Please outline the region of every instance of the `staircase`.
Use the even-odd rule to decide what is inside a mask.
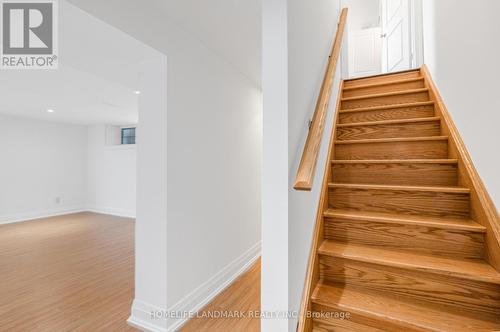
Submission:
[[[439,97],[433,90],[433,84],[422,69],[394,74],[344,81],[342,86],[330,155],[331,163],[325,179],[323,203],[315,234],[309,277],[306,281],[307,308],[314,313],[304,326],[305,331],[500,331],[500,273],[493,267],[498,261],[496,225],[490,225],[484,216],[485,204],[478,197],[477,185],[467,176],[463,158],[456,151],[461,147],[450,137],[452,130],[445,122],[445,115],[438,107]],[[337,319],[335,312],[350,312],[350,319]]]

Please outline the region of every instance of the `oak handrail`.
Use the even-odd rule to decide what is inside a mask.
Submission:
[[[327,67],[316,106],[299,166],[294,184],[294,189],[307,191],[311,191],[316,168],[317,161],[326,120],[329,103],[337,64],[340,53],[341,46],[345,28],[348,10],[347,8],[342,8],[337,30],[329,58]]]

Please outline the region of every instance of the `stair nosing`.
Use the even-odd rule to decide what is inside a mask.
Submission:
[[[414,253],[402,253],[394,250],[379,248],[374,249],[380,252],[393,253],[400,253],[404,255],[409,255],[419,257],[417,265],[416,260],[410,260],[413,264],[403,261],[395,259],[390,260],[390,259],[383,260],[378,257],[363,257],[363,255],[356,255],[341,253],[340,254],[323,249],[324,245],[329,244],[339,244],[354,247],[373,249],[370,246],[345,243],[340,241],[324,240],[321,244],[317,251],[318,255],[340,258],[355,261],[371,264],[386,266],[407,270],[416,271],[468,280],[479,282],[482,282],[500,285],[500,273],[494,278],[484,278],[481,274],[477,274],[452,271],[446,268],[431,267],[425,265],[426,259],[430,257],[429,255]],[[468,260],[439,257],[440,259],[456,262],[473,262],[486,265],[490,267],[494,270],[495,269],[484,260],[477,259],[473,260]]]
[[[425,81],[425,77],[417,77],[413,78],[409,78],[398,80],[383,82],[368,84],[355,86],[347,87],[343,88],[343,91],[349,91],[366,88],[382,86],[389,85],[402,84],[412,82],[421,81]]]
[[[395,215],[393,216],[373,213],[373,215],[358,215],[355,211],[332,209],[328,209],[322,214],[326,218],[334,218],[348,220],[357,220],[373,222],[377,223],[396,224],[415,225],[434,228],[453,230],[460,230],[478,233],[486,233],[487,229],[473,220],[472,219],[443,219],[424,217],[420,219],[416,216],[409,217],[402,215]],[[462,220],[462,223],[457,223],[458,220]],[[465,223],[470,223],[470,225],[466,225]]]
[[[408,94],[425,92],[429,92],[429,88],[420,88],[418,89],[411,89],[399,91],[394,91],[385,93],[381,93],[365,95],[352,97],[342,98],[341,99],[342,102],[364,99],[376,98],[380,98],[384,97],[401,95]]]
[[[364,126],[371,126],[391,124],[403,124],[408,123],[431,122],[437,122],[441,120],[441,118],[439,117],[433,116],[435,117],[412,118],[405,119],[383,120],[377,121],[361,122],[351,123],[337,124],[338,129],[339,128],[349,127]]]
[[[420,141],[440,141],[447,140],[450,138],[447,136],[427,136],[423,137],[419,137],[397,138],[392,138],[370,139],[348,140],[335,140],[335,144],[358,144],[381,143],[401,142]]]
[[[363,184],[341,183],[335,183],[329,182],[328,185],[329,188],[346,188],[361,189],[372,190],[370,189],[379,190],[392,190],[413,191],[436,192],[454,193],[461,194],[469,194],[470,190],[469,188],[454,186],[418,186],[396,185],[390,185],[368,184]]]
[[[410,107],[423,106],[428,106],[433,105],[436,103],[433,101],[426,101],[424,102],[416,102],[410,103],[396,104],[392,104],[377,106],[367,107],[348,109],[339,110],[339,113],[364,112],[369,111],[385,110],[383,109],[402,108]]]
[[[399,164],[397,163],[406,164],[458,164],[458,159],[384,159],[368,159],[364,160],[331,160],[331,164],[392,164],[390,163]]]

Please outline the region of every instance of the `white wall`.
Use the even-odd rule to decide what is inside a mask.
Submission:
[[[288,75],[287,0],[263,0],[263,73],[262,77],[263,97],[263,148],[262,191],[262,243],[261,288],[261,311],[268,313],[287,312],[289,308],[288,303],[288,168]],[[261,319],[261,332],[282,332],[288,330],[288,319],[274,317],[273,319]]]
[[[304,192],[294,190],[293,185],[308,131],[308,122],[314,111],[328,60],[328,55],[331,50],[333,39],[336,33],[339,16],[339,1],[321,0],[313,3],[300,0],[288,0],[288,7],[288,155],[289,160],[288,199],[289,228],[288,233],[288,263],[289,311],[299,311],[312,237],[312,232],[314,227],[327,154],[328,147],[340,78],[340,62],[338,63],[327,120],[325,128],[312,191]],[[289,326],[290,331],[295,331],[297,321],[292,319]]]
[[[140,131],[137,147],[137,215],[135,231],[135,256],[136,260],[135,273],[135,297],[129,322],[142,328],[154,331],[166,331],[168,322],[160,316],[152,317],[151,312],[161,313],[167,309],[167,169],[167,111],[166,81],[167,59],[161,55],[158,59],[147,61],[142,64],[142,73],[140,81],[139,114]]]
[[[167,50],[168,62],[167,84],[168,88],[168,118],[167,133],[168,169],[168,237],[167,241],[168,265],[168,307],[177,311],[198,309],[260,254],[260,186],[262,111],[260,90],[242,75],[190,36],[172,29],[171,40]]]
[[[349,7],[349,16],[347,25],[349,30],[357,30],[371,28],[380,26],[379,17],[380,0],[342,0],[342,7]]]
[[[136,297],[131,320],[161,330],[166,329],[162,322],[147,318],[147,310],[153,307],[172,310],[184,309],[195,310],[214,295],[257,257],[260,251],[260,185],[262,106],[260,89],[227,61],[206,47],[203,42],[175,25],[159,12],[147,12],[148,7],[137,1],[78,1],[77,5],[144,42],[155,47],[167,56],[167,73],[162,77],[151,76],[157,87],[153,98],[143,86],[139,104],[141,139],[138,145],[138,196],[136,233]],[[161,180],[166,170],[168,181],[165,198]],[[164,86],[161,79],[166,80],[166,92],[157,90]],[[170,321],[170,329],[182,321]]]
[[[500,178],[497,173],[500,168],[500,159],[497,145],[500,141],[500,132],[497,127],[500,122],[500,99],[498,98],[500,70],[500,45],[497,40],[500,33],[500,21],[497,16],[500,11],[500,2],[496,0],[463,1],[443,0],[424,0],[424,52],[425,62],[428,66],[444,100],[471,156],[479,174],[484,182],[496,206],[500,208]]]
[[[0,223],[24,220],[68,212],[78,211],[85,208],[86,200],[86,158],[87,128],[83,126],[62,124],[9,116],[0,115],[0,151],[2,155],[0,165]]]
[[[87,156],[87,208],[92,211],[117,215],[135,218],[136,212],[136,145],[106,145],[106,125],[94,125],[88,127]]]
[[[264,1],[263,16],[263,73],[264,119],[263,202],[263,233],[262,296],[261,300],[262,310],[276,314],[280,312],[293,312],[298,313],[303,289],[307,264],[324,168],[339,80],[340,63],[337,70],[329,112],[312,192],[298,192],[293,189],[293,184],[308,130],[308,121],[312,116],[334,37],[339,16],[339,1],[320,0],[313,3],[296,0],[281,1],[275,0]],[[266,319],[261,322],[262,332],[296,331],[297,319]]]
[[[136,146],[105,146],[105,125],[88,126],[67,124],[4,115],[0,115],[0,129],[1,135],[0,146],[3,156],[0,165],[0,178],[3,188],[0,192],[0,223],[19,221],[84,210],[130,217],[135,217],[136,203]]]

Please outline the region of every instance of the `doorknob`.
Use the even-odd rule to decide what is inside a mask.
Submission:
[[[384,33],[380,35],[380,38],[385,38],[387,35],[387,33]]]

